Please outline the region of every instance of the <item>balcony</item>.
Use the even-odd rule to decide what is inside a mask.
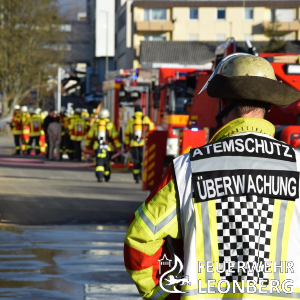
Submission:
[[[173,22],[166,20],[162,21],[140,21],[136,22],[136,29],[137,31],[150,32],[169,32],[174,30],[174,26]]]
[[[299,31],[300,29],[300,24],[299,20],[294,20],[296,21],[281,21],[277,22],[281,25],[276,29],[279,31],[286,32],[290,32]],[[270,26],[270,22],[265,22],[263,23],[264,29],[265,29],[269,27]]]

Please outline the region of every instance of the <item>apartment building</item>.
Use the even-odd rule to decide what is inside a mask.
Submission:
[[[215,1],[206,1],[202,0],[194,1],[184,1],[168,0],[162,1],[152,0],[126,0],[119,0],[116,12],[116,48],[115,69],[130,68],[137,68],[140,64],[139,60],[140,56],[140,46],[142,41],[224,41],[229,37],[234,37],[236,40],[265,41],[269,40],[265,32],[271,22],[276,20],[280,26],[276,29],[282,33],[285,40],[298,40],[300,32],[299,11],[300,13],[300,1],[286,1],[271,0],[263,1],[245,0],[225,1],[221,0]]]

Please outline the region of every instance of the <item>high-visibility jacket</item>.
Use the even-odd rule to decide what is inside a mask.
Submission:
[[[28,122],[27,122],[30,117],[30,115],[28,113],[24,112],[22,114],[23,131],[23,135],[25,140],[27,140],[29,138],[30,126],[29,126]]]
[[[60,117],[60,124],[62,124],[62,129],[61,134],[63,137],[66,133],[66,130],[68,130],[68,128],[70,121],[69,117],[65,115],[61,114]]]
[[[167,235],[183,242],[183,274],[188,277],[189,285],[181,285],[181,294],[174,294],[185,300],[204,299],[284,299],[289,298],[300,299],[300,236],[299,232],[300,224],[299,175],[300,167],[300,153],[290,146],[273,138],[275,131],[274,126],[266,120],[255,118],[240,118],[230,122],[221,128],[207,145],[194,149],[190,153],[177,157],[168,168],[160,184],[150,195],[145,202],[135,213],[131,220],[125,241],[124,254],[126,268],[135,282],[142,297],[149,299],[164,299],[170,294],[164,291],[159,284],[159,262],[166,252],[164,248]],[[174,285],[170,285],[162,278],[162,287],[173,292]],[[262,281],[253,288],[253,280]],[[267,272],[260,270],[259,263]]]
[[[106,124],[106,137],[105,139],[108,145],[107,151],[114,151],[116,147],[117,149],[121,149],[121,144],[119,138],[119,134],[114,124],[107,118],[104,119],[97,119],[96,120],[94,124],[93,124],[88,132],[86,139],[86,147],[89,148],[93,145],[93,150],[97,149],[99,144],[98,141],[99,130],[100,122],[102,120],[104,120]]]
[[[22,112],[18,111],[16,111],[13,116],[12,119],[12,134],[15,135],[22,135],[23,131],[22,124]]]
[[[86,125],[85,120],[83,120],[80,116],[76,115],[75,116],[71,118],[69,126],[68,126],[70,138],[73,141],[82,141],[85,139],[86,129]]]
[[[43,124],[43,120],[42,119],[39,115],[35,114],[31,114],[24,125],[24,127],[29,126],[29,136],[32,137],[40,136],[42,131]]]
[[[135,112],[134,116],[128,120],[126,125],[125,132],[124,142],[127,147],[139,147],[144,145],[144,138],[142,135],[138,137],[137,138],[135,132],[138,131],[138,132],[141,130],[137,124],[136,120],[140,120],[142,121],[142,125],[148,125],[148,130],[151,131],[155,129],[155,126],[148,116],[143,116],[143,112]],[[137,134],[140,135],[140,133]]]

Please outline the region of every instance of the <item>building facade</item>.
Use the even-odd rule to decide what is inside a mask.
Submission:
[[[95,86],[100,86],[105,79],[106,73],[114,69],[115,43],[115,1],[99,0],[87,0],[88,13],[88,17],[90,25],[91,36],[90,67],[87,71],[87,92],[95,91]]]
[[[65,35],[66,40],[64,62],[67,65],[72,65],[81,64],[90,65],[90,41],[91,43],[90,34],[90,26],[87,17],[86,0],[70,1],[61,0],[57,3],[59,3],[60,12],[64,22],[60,29]]]
[[[287,40],[298,40],[300,29],[299,15],[300,11],[300,1],[291,1],[287,0],[283,1],[272,0],[264,1],[243,0],[227,1],[206,1],[202,0],[194,1],[177,1],[167,0],[163,1],[129,0],[120,4],[116,11],[116,50],[115,69],[136,68],[140,66],[140,46],[142,41],[224,41],[229,37],[233,37],[237,40],[264,41],[268,41],[269,38],[265,34],[272,21],[276,21],[276,30],[283,34],[283,38]]]

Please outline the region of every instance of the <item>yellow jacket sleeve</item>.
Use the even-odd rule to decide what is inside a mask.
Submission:
[[[132,125],[134,121],[133,122],[133,118],[130,118],[127,122],[125,130],[124,138],[124,142],[126,146],[129,146],[130,142],[130,137],[132,133]]]
[[[124,259],[126,269],[135,283],[141,296],[146,299],[150,299],[155,295],[159,295],[159,299],[163,299],[170,294],[163,291],[159,285],[159,264],[158,260],[164,256],[163,246],[167,235],[174,239],[181,239],[181,233],[174,181],[171,166],[169,166],[164,176],[160,185],[150,195],[146,201],[135,213],[129,226],[125,240],[124,251]]]
[[[155,129],[155,125],[154,124],[150,119],[148,116],[145,116],[143,119],[143,123],[144,125],[148,125],[149,127],[149,131],[151,131]]]

